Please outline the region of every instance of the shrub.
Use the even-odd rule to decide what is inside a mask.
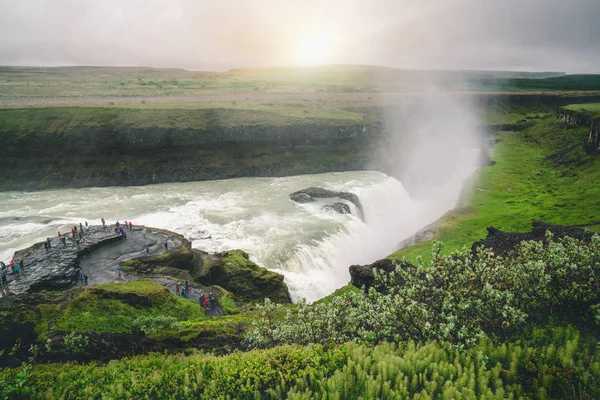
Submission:
[[[67,349],[76,354],[85,354],[88,349],[89,343],[89,339],[87,335],[72,333],[64,337],[63,343]]]
[[[16,393],[25,394],[25,398],[55,399],[64,398],[161,398],[179,399],[202,398],[218,399],[237,398],[285,399],[466,398],[572,398],[591,399],[600,397],[600,364],[596,358],[596,341],[584,342],[576,329],[560,327],[543,330],[544,334],[527,341],[497,344],[485,339],[468,350],[458,352],[455,347],[435,341],[420,343],[405,341],[397,343],[382,343],[375,346],[353,343],[327,348],[320,346],[288,346],[218,357],[208,355],[170,356],[158,354],[113,361],[107,364],[45,364],[24,370],[20,368],[0,371],[0,399]]]
[[[368,342],[412,340],[438,340],[451,343],[459,347],[472,346],[485,337],[508,337],[516,333],[527,322],[543,322],[551,318],[598,327],[600,304],[600,237],[596,234],[588,244],[568,237],[559,242],[548,233],[546,248],[541,242],[524,242],[507,258],[496,257],[489,249],[479,249],[476,255],[466,248],[446,256],[441,256],[442,244],[437,242],[433,247],[432,261],[426,265],[420,259],[415,266],[397,267],[393,273],[385,274],[375,271],[375,276],[381,291],[371,288],[366,294],[349,292],[346,296],[334,298],[329,305],[321,304],[310,306],[300,301],[296,313],[289,312],[282,321],[275,323],[268,319],[274,308],[270,303],[263,306],[264,316],[247,335],[246,342],[251,347],[267,347],[275,345],[295,343],[302,344],[313,343],[332,344],[354,339]]]

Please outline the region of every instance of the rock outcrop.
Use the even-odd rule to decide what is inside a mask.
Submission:
[[[365,287],[366,291],[374,284],[374,278],[373,268],[384,271],[388,273],[393,271],[395,268],[394,262],[389,259],[381,259],[371,264],[365,265],[353,265],[349,267],[351,278],[351,284],[358,288]]]
[[[323,207],[324,210],[336,212],[340,214],[351,214],[351,210],[349,205],[345,203],[339,202],[337,202],[332,205],[327,205]]]
[[[600,152],[600,118],[589,113],[584,108],[578,111],[562,109],[559,109],[557,113],[558,118],[567,125],[576,126],[582,126],[589,127],[590,131],[586,145],[586,150],[593,152]]]
[[[373,270],[376,269],[385,275],[395,271],[398,264],[404,271],[415,267],[407,262],[403,264],[398,261],[387,259],[381,259],[371,264],[365,265],[352,265],[349,269],[351,277],[351,284],[359,288],[364,288],[366,292],[372,287],[381,292],[387,292],[387,287],[383,284],[375,279]],[[404,282],[401,278],[397,277],[387,284],[400,285],[404,284]]]
[[[527,233],[511,232],[505,232],[493,227],[487,227],[488,235],[486,238],[476,242],[472,246],[472,251],[476,252],[478,247],[485,247],[490,249],[498,256],[506,256],[518,246],[523,241],[531,240],[536,241],[547,242],[546,235],[546,231],[550,231],[554,236],[557,239],[569,236],[579,240],[590,241],[594,233],[581,228],[575,227],[560,226],[548,224],[541,221],[532,221],[532,231]]]
[[[115,232],[113,227],[92,226],[85,228],[80,241],[70,235],[63,235],[65,242],[56,237],[50,240],[51,248],[47,250],[41,242],[26,249],[18,251],[13,256],[15,262],[23,262],[24,267],[20,274],[8,272],[9,289],[12,293],[35,292],[46,290],[62,290],[79,283],[79,273],[83,270],[88,276],[90,285],[115,281],[119,276],[116,265],[121,264],[124,271],[130,268],[132,272],[148,271],[158,266],[186,271],[191,271],[193,267],[191,263],[193,256],[190,242],[180,235],[169,231],[139,226],[127,230],[128,234],[127,240]]]
[[[306,203],[312,201],[317,198],[337,198],[348,201],[355,205],[359,212],[360,219],[364,219],[363,207],[357,195],[349,192],[334,191],[319,187],[310,187],[310,188],[299,190],[290,194],[290,200],[301,203]],[[345,209],[345,207],[337,206],[335,209],[336,204],[345,204],[338,202],[331,206],[335,211],[339,212]],[[340,213],[346,213],[345,211]]]
[[[232,293],[236,300],[248,303],[261,303],[266,297],[276,303],[290,303],[291,299],[288,288],[284,282],[284,276],[261,267],[249,260],[248,254],[241,250],[234,250],[215,254],[217,260],[213,260],[212,265],[207,265],[206,275],[199,280],[203,285],[217,285]]]
[[[7,277],[10,291],[14,293],[62,289],[70,287],[76,282],[80,270],[79,261],[86,255],[103,245],[121,240],[121,237],[114,233],[113,229],[94,226],[82,235],[83,240],[78,244],[76,240],[71,237],[65,239],[64,245],[59,238],[50,239],[51,247],[47,251],[42,243],[38,243],[26,249],[18,251],[12,256],[15,262],[23,262],[24,267],[20,274],[8,273]]]

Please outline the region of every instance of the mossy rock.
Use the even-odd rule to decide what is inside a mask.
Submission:
[[[201,283],[205,285],[218,285],[233,293],[236,300],[248,303],[264,302],[265,297],[276,303],[290,303],[291,299],[288,289],[284,281],[283,275],[273,272],[261,267],[249,260],[248,254],[241,250],[234,250],[215,254],[223,261],[222,262],[213,264],[201,280]]]

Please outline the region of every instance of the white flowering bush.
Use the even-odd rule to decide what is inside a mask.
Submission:
[[[435,243],[429,264],[417,259],[416,266],[397,266],[394,272],[387,274],[375,270],[376,284],[365,293],[350,293],[343,297],[336,297],[328,304],[309,305],[302,301],[281,320],[273,319],[273,313],[277,306],[268,302],[262,307],[263,317],[245,338],[249,347],[269,347],[281,344],[306,344],[310,343],[333,344],[355,339],[368,342],[412,340],[438,340],[455,344],[459,347],[476,345],[484,336],[505,337],[515,333],[517,329],[527,322],[540,322],[550,318],[572,322],[598,325],[600,319],[600,237],[596,234],[588,244],[568,237],[558,241],[548,231],[546,244],[539,242],[524,242],[511,254],[505,258],[496,256],[488,249],[480,248],[475,255],[466,247],[447,256],[441,255],[442,243]]]

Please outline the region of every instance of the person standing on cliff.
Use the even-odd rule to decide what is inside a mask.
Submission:
[[[176,295],[178,295],[179,297],[180,293],[180,287],[178,283],[176,285]]]
[[[83,276],[85,284],[86,286],[88,283],[88,277],[87,273],[84,273]]]
[[[4,269],[0,272],[2,276],[1,279],[2,286],[8,286],[7,278],[7,274],[6,269]]]
[[[133,222],[129,221],[129,226],[128,224],[130,231],[132,228],[132,223]]]
[[[63,235],[63,237],[61,237],[62,242],[64,247],[66,247],[66,239]]]
[[[103,226],[103,228],[106,228],[106,226],[104,218],[102,216],[101,221],[101,222]]]
[[[49,250],[50,249],[52,248],[51,243],[51,241],[49,237],[47,237],[46,241],[48,245]]]

